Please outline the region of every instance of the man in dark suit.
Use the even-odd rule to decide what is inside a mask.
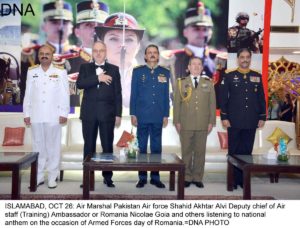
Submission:
[[[120,78],[119,69],[117,66],[105,62],[106,56],[106,45],[101,41],[96,41],[93,46],[92,51],[94,62],[83,64],[81,65],[78,79],[76,84],[79,89],[84,89],[84,93],[81,106],[80,118],[82,121],[82,129],[84,141],[84,160],[88,154],[89,155],[96,152],[96,142],[99,128],[100,134],[101,145],[104,153],[113,153],[114,126],[119,126],[121,122],[122,104],[122,99]],[[115,187],[112,180],[112,171],[103,171],[102,174],[104,178],[104,183],[109,187]]]
[[[251,57],[251,51],[246,48],[242,48],[237,53],[237,58],[238,68],[233,70],[227,70],[226,74],[221,83],[220,90],[221,88],[221,100],[220,104],[222,125],[227,128],[228,136],[228,154],[231,155],[241,154],[246,155],[251,155],[255,138],[256,128],[259,128],[263,127],[266,119],[266,105],[264,91],[261,74],[255,71],[250,69]],[[236,189],[238,185],[243,188],[243,178],[241,170],[235,168],[234,173],[234,188]]]

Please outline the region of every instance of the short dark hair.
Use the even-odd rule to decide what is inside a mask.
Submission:
[[[49,45],[44,44],[40,46],[38,52],[39,53],[42,48],[45,48],[49,49],[52,55],[54,54],[54,49],[49,46]]]
[[[252,53],[250,49],[248,48],[242,48],[238,50],[237,53],[237,57],[239,57],[242,52],[248,52],[250,55],[251,58],[252,54]]]
[[[145,54],[146,54],[148,49],[152,47],[157,49],[157,50],[159,54],[159,47],[158,46],[154,44],[152,44],[148,45],[145,49]]]
[[[203,62],[201,58],[196,56],[192,56],[189,60],[188,66],[189,65],[190,65],[192,61],[192,60],[197,59],[198,59],[202,62],[200,63],[203,64]]]

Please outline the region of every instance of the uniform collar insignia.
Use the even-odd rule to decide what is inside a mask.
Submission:
[[[156,69],[159,65],[157,64],[156,66],[152,67],[147,64],[146,65],[147,67],[152,70]]]
[[[246,74],[250,72],[250,69],[247,69],[237,68],[237,71],[243,74]]]

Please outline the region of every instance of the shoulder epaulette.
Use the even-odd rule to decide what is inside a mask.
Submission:
[[[233,69],[227,69],[226,68],[225,73],[229,73],[235,71],[236,69],[237,68]]]
[[[39,67],[39,64],[35,64],[37,65],[34,65],[28,68],[29,70]]]
[[[135,66],[134,69],[139,68],[144,66],[146,65],[137,65],[139,66]]]
[[[178,81],[186,79],[188,77],[181,77],[176,79],[178,80]]]
[[[203,79],[211,81],[213,79],[208,76],[206,75],[201,75],[201,79],[202,77]]]
[[[63,65],[57,65],[53,64],[54,67],[59,69],[64,70],[65,69]]]
[[[92,57],[91,55],[82,49],[79,51],[79,53],[80,57],[86,61],[89,62],[91,61]]]
[[[160,67],[161,67],[167,70],[170,70],[168,67],[160,65]]]
[[[193,51],[190,49],[186,47],[184,49],[185,54],[186,54],[191,57],[192,55],[193,57]]]
[[[260,74],[262,73],[256,70],[251,69],[251,71],[255,72],[256,73]]]

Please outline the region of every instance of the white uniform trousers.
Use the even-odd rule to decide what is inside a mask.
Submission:
[[[44,169],[47,168],[48,174],[48,182],[53,181],[57,178],[59,174],[61,153],[61,125],[58,123],[32,123],[31,127],[32,131],[32,146],[34,152],[39,152],[38,163],[38,170],[37,183],[44,181]]]

